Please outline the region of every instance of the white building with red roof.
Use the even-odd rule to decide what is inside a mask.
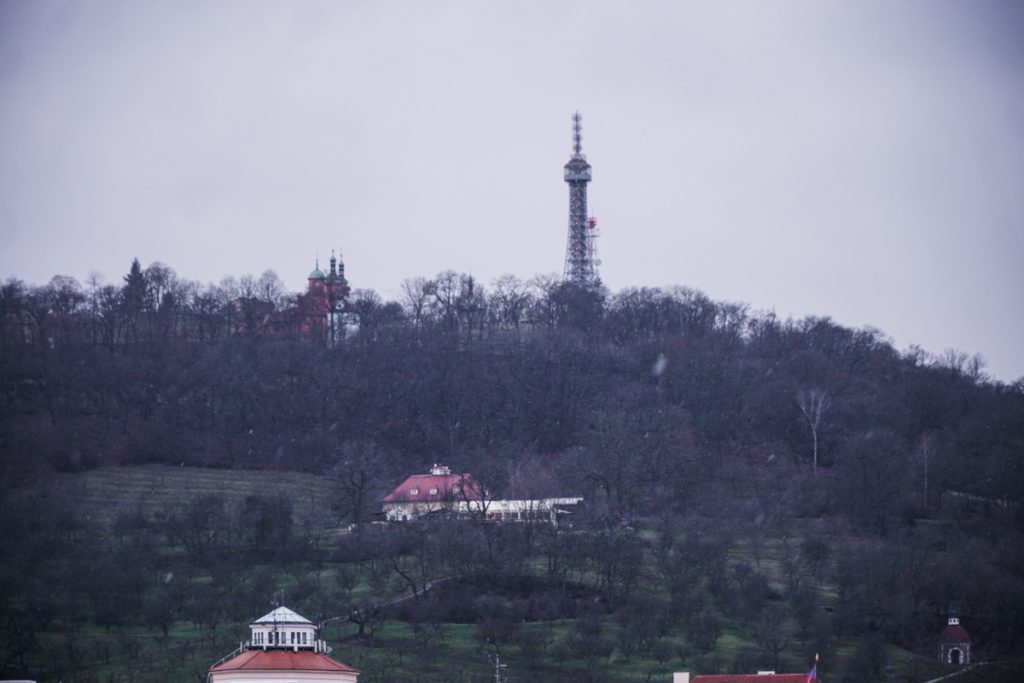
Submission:
[[[212,666],[208,675],[208,683],[357,683],[359,671],[329,656],[330,649],[323,640],[318,639],[316,626],[312,622],[286,607],[281,606],[252,623],[250,641],[241,644],[237,650]]]
[[[388,521],[411,521],[438,514],[475,515],[492,521],[509,522],[545,521],[556,524],[571,514],[573,509],[584,500],[580,497],[572,497],[508,500],[492,499],[486,489],[469,473],[453,474],[447,466],[435,464],[429,474],[409,476],[397,487],[382,499],[383,514]]]
[[[382,500],[383,513],[388,521],[405,521],[418,519],[422,517],[440,512],[468,513],[481,512],[485,509],[486,492],[470,473],[453,474],[447,466],[434,464],[429,474],[409,476]]]

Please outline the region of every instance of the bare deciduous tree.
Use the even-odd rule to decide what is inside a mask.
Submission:
[[[936,440],[934,434],[925,431],[919,438],[914,453],[915,458],[922,463],[923,471],[923,489],[924,503],[927,508],[929,500],[929,475],[930,465],[934,457],[936,449]]]
[[[818,432],[822,416],[829,406],[830,398],[826,390],[818,388],[804,389],[797,393],[796,400],[810,427],[813,440],[813,470],[816,475],[818,457]]]
[[[285,285],[275,271],[268,269],[261,274],[255,285],[258,298],[268,303],[272,304],[276,308],[281,308],[287,303],[287,290]]]
[[[401,285],[402,298],[401,302],[406,310],[410,319],[415,327],[419,327],[422,323],[429,310],[429,301],[431,294],[431,283],[424,277],[406,278]]]
[[[527,285],[513,275],[503,275],[495,280],[493,285],[495,293],[494,298],[495,304],[493,314],[499,326],[519,330],[522,321],[531,302],[531,293],[527,290]]]

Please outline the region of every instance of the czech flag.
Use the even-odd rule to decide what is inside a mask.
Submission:
[[[816,662],[810,671],[807,676],[806,683],[814,683],[817,681],[816,666]]]

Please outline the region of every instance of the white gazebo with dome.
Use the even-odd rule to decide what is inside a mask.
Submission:
[[[318,637],[316,625],[287,607],[280,606],[250,624],[250,641],[241,643],[238,649],[211,667],[207,683],[293,683],[308,682],[331,683],[357,683],[359,671],[329,656],[330,648]]]
[[[250,646],[254,648],[287,647],[292,648],[296,651],[300,649],[318,649],[315,625],[307,619],[286,607],[280,606],[251,624],[251,635]]]

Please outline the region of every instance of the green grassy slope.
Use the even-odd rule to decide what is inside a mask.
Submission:
[[[722,635],[709,654],[697,655],[677,625],[653,650],[624,652],[619,636],[624,625],[614,616],[600,616],[601,637],[608,646],[597,656],[587,658],[564,644],[578,622],[568,619],[517,624],[518,633],[497,644],[481,641],[476,624],[439,623],[415,625],[399,619],[392,609],[371,639],[358,640],[355,626],[336,621],[325,630],[336,657],[364,671],[364,683],[434,680],[493,681],[489,659],[496,651],[507,665],[508,680],[585,681],[670,681],[673,670],[707,674],[707,666],[726,667],[738,656],[758,649],[748,630],[723,616]],[[179,619],[165,636],[138,615],[109,630],[88,621],[74,632],[58,619],[36,634],[40,643],[30,654],[42,683],[59,680],[65,683],[183,683],[201,680],[206,670],[249,636],[248,619],[261,615],[255,613],[237,621],[225,616],[218,624],[202,626]],[[285,494],[293,499],[296,522],[317,510],[329,510],[332,487],[330,479],[294,473],[217,470],[146,465],[59,475],[51,491],[61,491],[76,514],[96,525],[111,523],[119,514],[140,512],[152,518],[196,496],[215,495],[238,501],[251,494]],[[273,588],[287,591],[290,605],[312,617],[324,606],[319,597],[337,591],[340,565],[329,562],[318,573],[301,563],[275,574]],[[781,562],[783,540],[766,537],[755,560],[748,539],[738,538],[729,551],[729,562],[747,561],[767,576],[773,589],[781,591],[785,580]],[[951,671],[936,661],[889,645],[886,652],[896,682],[918,683]],[[405,590],[400,582],[372,581],[364,569],[358,569],[349,592],[352,598],[384,601]],[[859,640],[841,637],[819,667],[822,680],[837,683],[849,657],[854,656]],[[964,675],[963,682],[1017,680],[1020,667],[1006,669],[1003,665]],[[803,672],[810,665],[792,638],[781,659],[782,670]],[[653,572],[654,559],[649,550],[645,554],[644,588],[659,601],[668,598]],[[203,585],[226,580],[200,571],[174,581],[185,581],[185,601]],[[247,567],[228,582],[244,588],[258,571],[270,571],[270,565]],[[825,583],[817,590],[823,605],[833,600],[833,587]],[[652,545],[658,535],[644,528],[640,534]],[[888,683],[881,671],[874,679],[859,683]],[[306,595],[305,602],[290,603],[295,595]]]

